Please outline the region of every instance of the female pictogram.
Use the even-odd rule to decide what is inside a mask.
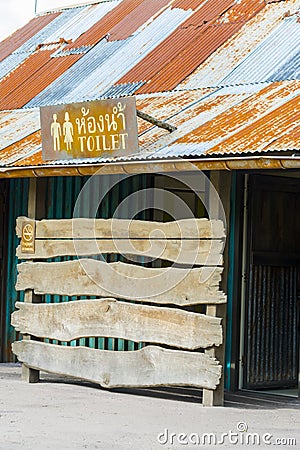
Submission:
[[[65,121],[63,125],[63,135],[65,136],[64,141],[66,144],[66,149],[67,151],[72,149],[73,135],[73,126],[71,122],[70,121],[69,114],[67,111],[65,114]]]

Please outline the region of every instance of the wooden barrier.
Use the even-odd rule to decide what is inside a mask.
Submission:
[[[215,357],[215,348],[224,348],[221,318],[216,317],[216,305],[226,303],[226,297],[219,287],[222,270],[222,257],[225,233],[222,222],[203,219],[191,219],[165,223],[116,219],[31,220],[20,216],[17,220],[17,233],[21,240],[17,253],[18,258],[26,261],[19,264],[16,288],[41,297],[45,294],[61,295],[78,298],[62,303],[16,303],[17,310],[12,314],[12,325],[26,337],[32,338],[13,343],[13,351],[24,365],[34,371],[42,370],[64,375],[77,377],[98,383],[104,387],[193,386],[204,389],[204,405],[222,404],[223,393],[218,392],[218,403],[214,399],[222,374],[222,367]],[[49,339],[64,343],[78,339],[92,337],[127,339],[144,345],[142,349],[130,351],[101,350],[84,346],[73,347],[48,343]],[[177,263],[175,267],[152,268],[126,262],[108,263],[98,258],[103,254],[124,254],[129,260],[132,256],[159,259]],[[184,307],[199,304],[207,305],[205,314],[185,310]],[[63,256],[73,260],[58,262],[40,261]],[[79,300],[79,296],[97,296],[92,300]]]

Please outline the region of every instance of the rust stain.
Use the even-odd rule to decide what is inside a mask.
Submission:
[[[0,151],[0,165],[18,165],[18,161],[22,159],[22,163],[29,153],[40,147],[41,143],[41,132],[37,131],[13,144]]]
[[[222,18],[222,21],[227,21],[231,22],[236,21],[240,21],[244,22],[250,19],[263,9],[266,5],[265,0],[244,0],[240,3],[235,3],[235,5],[226,12]]]
[[[203,3],[199,9],[197,9],[193,15],[187,19],[183,26],[183,29],[187,27],[192,26],[198,27],[210,22],[214,22],[221,16],[230,8],[235,4],[235,0],[209,0],[205,3]]]
[[[264,88],[258,93],[251,96],[232,107],[228,110],[215,117],[210,121],[195,129],[190,133],[184,136],[177,141],[179,143],[199,143],[224,138],[229,134],[236,132],[242,126],[253,123],[261,116],[267,113],[267,111],[274,107],[278,104],[279,98],[283,99],[291,94],[293,90],[300,90],[300,82],[285,82],[283,85],[280,81]],[[216,96],[215,100],[220,103],[220,96]],[[267,122],[268,116],[264,116]]]
[[[206,154],[216,154],[220,153],[224,154],[231,153],[260,152],[268,150],[268,145],[277,139],[280,138],[297,126],[300,119],[300,108],[299,95],[297,97],[276,109],[233,135],[218,145],[210,149]]]
[[[62,13],[59,12],[48,14],[36,17],[31,20],[24,26],[15,32],[0,43],[0,62],[4,59],[26,42],[58,16]]]
[[[205,2],[205,0],[174,0],[172,3],[172,8],[180,8],[186,10],[193,9],[191,10],[196,10],[199,6]]]
[[[272,142],[266,146],[266,150],[271,151],[278,151],[282,150],[284,151],[288,149],[292,150],[295,149],[300,149],[300,126],[296,125],[295,127],[274,142]]]
[[[42,152],[43,151],[39,150],[37,152],[30,156],[24,158],[11,165],[11,166],[16,167],[37,166],[45,164],[42,158]]]
[[[120,4],[106,14],[103,18],[84,33],[76,40],[71,44],[65,48],[66,50],[76,48],[83,46],[94,45],[102,39],[117,25],[136,9],[144,0],[123,0]]]
[[[24,63],[19,66],[5,78],[0,81],[0,109],[18,109],[22,107],[43,90],[77,61],[83,55],[69,55],[68,57],[52,58],[50,56],[53,52],[53,48],[50,50],[41,50],[36,52],[26,59]]]
[[[229,153],[258,152],[270,150],[270,144],[276,147],[276,140],[284,138],[299,124],[300,116],[300,94],[294,98],[290,100],[257,119],[230,136],[219,144],[210,149],[206,154],[220,153],[224,154]],[[249,104],[250,113],[251,109]]]
[[[109,32],[109,41],[119,40],[126,39],[130,36],[142,25],[154,15],[160,13],[162,9],[168,5],[170,0],[145,0],[140,4],[132,11],[128,14],[113,27]]]

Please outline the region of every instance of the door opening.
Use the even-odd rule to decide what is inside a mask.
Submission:
[[[300,252],[300,215],[299,211],[300,193],[300,180],[296,178],[289,178],[272,176],[254,175],[249,177],[248,224],[247,240],[248,244],[247,285],[245,306],[243,364],[243,388],[254,390],[266,390],[284,394],[298,395],[299,345],[299,302],[300,288],[299,284]]]

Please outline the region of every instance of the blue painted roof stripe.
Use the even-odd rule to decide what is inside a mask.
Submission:
[[[218,83],[220,85],[229,85],[253,82],[261,82],[272,79],[276,72],[278,73],[281,67],[284,67],[290,59],[296,58],[299,51],[300,43],[300,27],[296,17],[291,17],[284,20],[268,35],[266,39],[257,46],[236,68]],[[289,74],[289,79],[294,76],[292,70]],[[293,64],[290,68],[293,69]]]
[[[106,40],[102,40],[76,63],[51,84],[43,91],[28,103],[25,107],[43,106],[53,104],[64,103],[66,97],[72,93],[72,91],[82,83],[82,79],[88,76],[91,72],[95,71],[114,53],[125,44],[125,41],[119,41],[107,42]]]

